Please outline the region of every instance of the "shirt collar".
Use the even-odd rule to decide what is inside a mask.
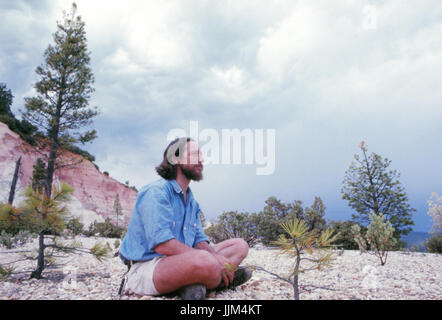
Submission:
[[[173,180],[168,180],[169,182],[172,186],[175,192],[179,194],[180,193],[184,193],[181,187],[176,181],[175,179],[171,179]],[[192,191],[191,190],[189,186],[187,190],[187,195],[188,199],[189,199],[191,195],[193,197]]]
[[[177,180],[172,179],[174,180],[169,180],[169,182],[172,186],[175,192],[178,193],[183,193],[183,191],[181,187],[176,181]]]

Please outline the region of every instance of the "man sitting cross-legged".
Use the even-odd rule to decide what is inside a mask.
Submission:
[[[237,238],[227,240],[212,246],[203,231],[200,219],[200,208],[189,187],[190,180],[198,181],[202,180],[203,158],[196,142],[189,138],[180,138],[171,142],[164,152],[162,163],[156,168],[159,175],[163,178],[144,187],[139,191],[127,231],[120,248],[120,256],[123,262],[129,266],[126,289],[141,295],[160,295],[177,291],[183,299],[204,299],[207,289],[217,289],[238,286],[251,278],[251,272],[249,268],[238,267],[248,253],[248,245],[244,240]]]

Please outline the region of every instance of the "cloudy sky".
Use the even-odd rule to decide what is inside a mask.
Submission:
[[[284,201],[301,200],[310,207],[315,196],[321,196],[326,206],[328,219],[350,219],[352,211],[341,198],[342,179],[363,139],[370,150],[392,160],[391,168],[398,170],[411,204],[417,211],[414,215],[415,231],[428,231],[431,226],[427,202],[432,191],[442,195],[442,94],[441,85],[442,63],[442,3],[438,0],[409,1],[325,0],[209,1],[205,0],[167,1],[91,1],[77,0],[78,12],[85,22],[95,81],[95,92],[89,104],[99,107],[101,114],[93,121],[100,137],[84,148],[94,155],[101,171],[108,171],[112,177],[140,188],[157,178],[154,168],[160,161],[171,129],[180,128],[188,133],[191,121],[197,121],[199,132],[209,128],[221,136],[222,129],[275,129],[275,172],[269,175],[256,175],[257,164],[205,165],[205,180],[190,185],[206,216],[211,220],[225,210],[260,211],[267,197],[275,196]],[[58,0],[35,1],[0,0],[0,82],[5,82],[15,95],[13,111],[18,117],[26,96],[34,96],[33,84],[38,80],[34,70],[43,60],[43,53],[49,44],[65,9],[69,11],[72,1]]]

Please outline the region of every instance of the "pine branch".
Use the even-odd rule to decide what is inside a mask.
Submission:
[[[257,270],[265,272],[274,276],[281,280],[282,280],[292,285],[293,287],[294,283],[288,279],[285,278],[280,276],[277,274],[269,271],[261,267],[257,266],[250,266],[255,270]]]
[[[304,257],[302,258],[301,259],[301,260],[305,260],[315,263],[319,263],[325,261],[323,260],[324,258],[317,259],[313,259]]]
[[[305,285],[300,285],[300,286],[303,290],[310,291],[310,290],[306,288],[309,287],[313,287],[315,289],[320,289],[333,291],[337,291],[337,290],[332,288],[319,286],[308,284]],[[356,288],[358,288],[357,286]]]

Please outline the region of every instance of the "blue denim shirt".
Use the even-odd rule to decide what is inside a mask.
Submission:
[[[200,219],[200,208],[190,189],[187,190],[187,194],[186,205],[184,202],[184,192],[175,180],[169,180],[161,179],[145,186],[139,191],[126,234],[119,249],[120,257],[124,263],[124,258],[137,261],[145,261],[161,255],[153,250],[159,244],[174,238],[191,247],[202,241],[210,242],[203,231]]]

